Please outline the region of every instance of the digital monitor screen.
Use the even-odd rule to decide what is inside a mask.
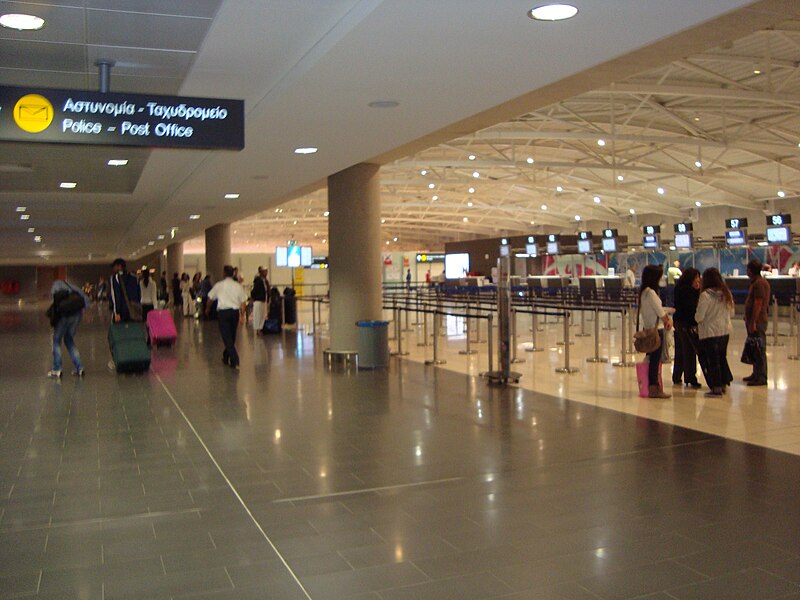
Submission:
[[[643,238],[643,244],[644,248],[651,249],[657,249],[659,246],[658,236],[654,235],[644,235]]]
[[[728,246],[742,246],[746,244],[746,237],[743,230],[738,229],[726,231],[726,242]]]
[[[534,257],[534,258],[538,256],[538,246],[535,244],[526,244],[526,252],[530,257]]]
[[[774,214],[766,217],[766,222],[767,226],[783,226],[791,224],[791,214]]]
[[[546,250],[548,255],[558,255],[559,253],[559,244],[558,242],[548,241]]]
[[[312,266],[313,262],[312,247],[301,247],[301,266],[308,267]]]
[[[617,229],[604,229],[603,232],[603,237],[606,238],[613,238],[617,237]]]
[[[287,267],[296,268],[301,266],[301,246],[291,246],[287,248]]]
[[[615,238],[604,238],[602,242],[602,247],[605,252],[617,252],[617,242]]]
[[[276,267],[287,267],[287,247],[282,247],[278,246],[280,247],[276,247]]]
[[[693,223],[676,223],[674,226],[674,232],[682,234],[687,233],[693,231]]]
[[[577,245],[578,252],[582,254],[587,254],[592,252],[592,244],[591,240],[586,240],[580,239],[582,240],[578,240]]]
[[[684,249],[688,249],[692,247],[692,236],[687,233],[683,233],[677,234],[675,236],[674,244],[676,248]]]
[[[726,228],[731,229],[743,229],[748,227],[748,218],[732,218],[730,219],[726,219],[725,224],[726,224]]]
[[[445,257],[445,275],[446,279],[458,279],[464,277],[469,273],[470,261],[470,257],[468,253],[459,253],[457,254],[447,254]]]
[[[501,257],[505,257],[509,256],[510,252],[510,246],[508,245],[501,245],[500,248],[500,255]]]
[[[767,236],[767,242],[771,244],[789,244],[791,237],[788,227],[771,227],[766,230]]]

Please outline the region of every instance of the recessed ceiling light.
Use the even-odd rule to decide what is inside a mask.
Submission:
[[[603,139],[598,139],[597,141],[597,145],[602,147],[606,145],[606,141]]]
[[[659,195],[664,195],[665,193],[665,189],[662,187],[658,187],[657,190],[656,190]]]
[[[534,164],[535,160],[533,157],[528,157],[526,160],[527,163],[530,164]]]
[[[530,225],[535,225],[535,221],[533,220],[531,220],[530,223]]]
[[[323,244],[327,244],[327,239],[323,239],[322,242]]]
[[[388,109],[397,107],[400,103],[398,101],[390,100],[377,100],[369,103],[368,106],[372,108],[379,108]]]
[[[474,171],[472,174],[472,175],[474,178],[478,178],[480,177],[480,173],[478,171]]]
[[[439,197],[438,195],[434,195],[433,197],[432,195],[432,201],[436,201],[440,198]]]
[[[318,148],[314,147],[299,147],[294,150],[295,155],[296,154],[305,155],[313,154],[318,152]]]
[[[430,183],[428,186],[429,189],[433,189],[435,188],[435,184],[434,183]]]
[[[28,214],[21,214],[20,217],[21,220],[28,220],[30,219],[30,215]]]
[[[630,214],[632,215],[636,214],[635,210],[634,208],[630,208],[629,211]]]
[[[151,241],[153,240],[149,241],[148,242],[148,246],[153,246],[155,245],[155,241]]]
[[[473,154],[472,154],[468,156],[468,158],[471,162],[472,161],[476,160],[476,156]]]
[[[0,16],[0,25],[7,28],[22,31],[38,30],[44,27],[45,20],[34,15],[9,13]]]
[[[424,176],[427,175],[428,171],[425,169],[424,169],[420,171],[420,174]]]
[[[548,4],[535,7],[528,11],[529,18],[540,21],[559,21],[568,19],[573,17],[578,13],[578,9],[572,5],[564,4]]]
[[[381,219],[381,224],[385,224],[386,223],[386,219]],[[317,235],[315,232],[315,236]]]
[[[574,217],[575,221],[581,221],[581,216],[579,215],[575,215]]]
[[[758,75],[762,73],[761,69],[757,68],[754,68],[753,73],[753,74]]]
[[[624,181],[624,176],[622,175],[618,175],[617,178],[617,180],[621,182]]]
[[[786,195],[785,191],[781,190],[780,189],[777,193],[777,196],[781,198],[784,198]]]
[[[17,206],[16,208],[16,212],[25,212],[27,209],[27,207],[21,206]]]
[[[594,196],[593,201],[595,202],[593,203],[599,204],[601,202],[601,198],[598,196]]]
[[[29,233],[33,233],[35,232],[35,228],[33,227],[29,227],[31,228],[28,228],[27,232]]]
[[[190,220],[198,220],[200,219],[200,215],[198,214],[191,214],[189,217]]]
[[[398,241],[398,237],[395,237],[394,236],[393,241],[396,242]]]
[[[323,214],[324,217],[329,217],[330,213],[330,211],[325,211]]]
[[[34,237],[34,242],[39,243],[41,243],[42,239],[42,237],[38,235]]]
[[[540,208],[542,211],[546,211],[548,210],[548,206],[546,204],[542,204],[540,207]]]
[[[469,221],[468,217],[463,217],[462,221],[466,223],[467,222]]]
[[[128,164],[128,160],[126,159],[111,159],[107,161],[107,165],[110,166],[124,166]]]
[[[702,202],[700,201],[695,201],[695,206],[699,208],[700,207],[702,206]]]
[[[556,191],[560,193],[561,192],[563,192],[563,187],[559,185],[560,186],[556,186]]]
[[[78,183],[72,182],[60,182],[60,187],[64,189],[72,189],[76,188],[77,184]]]
[[[240,196],[240,194],[236,193],[226,193],[224,197],[226,199],[238,199]]]
[[[157,236],[158,241],[159,240],[163,240],[165,239],[165,235],[163,234],[161,234]]]
[[[469,207],[473,207],[473,202],[468,202],[467,205]]]
[[[386,245],[389,245],[390,243],[389,239],[388,241],[387,239],[385,242]]]
[[[694,163],[697,168],[702,168],[702,162],[700,160],[696,160],[695,163]]]

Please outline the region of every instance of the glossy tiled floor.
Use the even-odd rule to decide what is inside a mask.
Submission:
[[[519,315],[517,356],[526,362],[513,365],[513,369],[521,374],[520,387],[600,407],[649,418],[800,455],[800,362],[787,359],[796,353],[795,337],[789,337],[789,323],[783,322],[778,332],[788,334],[779,337],[780,347],[768,347],[770,382],[767,388],[749,388],[740,380],[752,370],[738,361],[745,337],[742,321],[735,320],[728,359],[736,380],[724,398],[704,398],[706,388],[697,391],[671,385],[671,364],[665,365],[662,371],[667,390],[674,398],[668,402],[639,399],[635,368],[614,368],[620,357],[619,318],[613,317],[611,332],[604,329],[609,324],[606,316],[601,317],[600,356],[610,359],[607,363],[587,363],[586,358],[594,356],[594,322],[588,319],[583,327],[588,337],[575,336],[582,331],[578,319],[571,328],[570,366],[580,370],[573,374],[556,374],[555,369],[564,365],[563,324],[551,320],[547,323],[538,322],[542,331],[537,333],[537,346],[544,348],[543,352],[531,353],[524,351],[531,346],[530,315]],[[439,368],[475,375],[488,370],[487,343],[471,345],[478,353],[469,357],[458,353],[466,348],[463,320],[450,318],[446,325],[447,335],[441,337],[440,354],[447,362]],[[417,347],[422,340],[421,327],[412,327],[404,335],[404,350],[411,353],[404,359],[419,362],[432,358],[432,346]],[[641,360],[641,355],[626,355],[629,362]],[[482,325],[481,340],[486,338],[485,320]],[[705,383],[700,373],[697,379]]]
[[[377,600],[444,599],[800,598],[800,507],[796,500],[800,457],[524,389],[489,388],[478,378],[395,358],[389,372],[325,373],[316,339],[301,332],[261,339],[246,333],[240,341],[243,368],[237,373],[222,366],[220,339],[213,324],[182,323],[178,348],[156,350],[150,374],[121,377],[106,371],[105,327],[96,316],[82,324],[78,342],[88,368],[86,380],[48,381],[49,342],[47,325],[36,312],[0,311],[0,597],[74,598],[333,599]]]

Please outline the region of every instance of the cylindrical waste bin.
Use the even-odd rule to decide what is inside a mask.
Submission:
[[[358,321],[356,324],[359,329],[358,344],[358,367],[361,369],[371,369],[384,368],[388,367],[389,361],[388,330],[389,321]]]

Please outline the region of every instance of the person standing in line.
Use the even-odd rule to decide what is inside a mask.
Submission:
[[[191,292],[191,281],[187,273],[183,273],[179,282],[182,311],[184,317],[193,316]]]
[[[407,289],[410,289],[411,287],[412,276],[411,274],[410,267],[407,271],[406,278],[406,285]]]
[[[675,287],[675,305],[676,311],[673,316],[675,335],[675,352],[672,376],[674,386],[683,383],[697,390],[702,386],[697,379],[697,324],[695,317],[701,286],[701,277],[699,271],[691,267],[684,270]]]
[[[744,318],[748,337],[759,337],[758,351],[754,357],[752,374],[744,379],[748,386],[767,386],[768,372],[766,350],[766,334],[768,322],[768,309],[771,293],[770,284],[761,276],[762,266],[760,260],[754,259],[747,263],[747,275],[750,280],[749,290],[745,303],[745,313]]]
[[[643,329],[657,328],[661,343],[657,349],[646,355],[649,362],[648,376],[649,398],[667,399],[672,397],[665,393],[660,382],[661,358],[665,343],[664,328],[672,326],[671,321],[664,308],[658,293],[659,283],[663,276],[663,267],[659,265],[646,265],[642,272],[642,281],[639,293],[640,317]]]
[[[84,310],[90,306],[90,301],[88,296],[80,290],[72,286],[63,280],[55,280],[51,288],[51,295],[53,299],[54,316],[53,320],[55,321],[53,334],[52,357],[52,369],[47,373],[48,377],[60,379],[62,375],[62,355],[61,344],[64,343],[74,366],[73,376],[84,377],[84,370],[75,340],[75,336]],[[59,314],[58,306],[59,300],[64,298],[72,292],[79,294],[83,301],[83,306],[68,314]]]
[[[144,322],[146,322],[148,313],[153,310],[158,304],[158,291],[157,284],[151,280],[149,269],[143,268],[142,277],[139,283],[142,309],[142,317]]]
[[[110,304],[114,322],[126,322],[131,320],[131,316],[128,305],[128,301],[137,303],[141,301],[140,289],[136,277],[128,272],[125,260],[121,258],[116,258],[112,264],[113,274],[111,279],[110,292]]]
[[[698,324],[698,334],[704,358],[706,378],[710,391],[704,394],[708,397],[721,397],[733,379],[727,359],[727,349],[732,328],[731,317],[734,313],[734,304],[732,296],[717,268],[710,268],[705,270],[702,276],[702,292],[699,299],[695,318]]]
[[[269,284],[267,280],[267,270],[262,267],[258,267],[258,272],[254,279],[251,294],[251,298],[253,303],[252,326],[257,335],[261,335],[266,317],[266,312],[267,300],[269,292]]]
[[[623,288],[628,289],[634,289],[636,286],[636,278],[635,267],[633,263],[629,263],[626,270],[623,281]]]
[[[225,348],[223,355],[223,363],[235,369],[239,369],[239,357],[235,346],[237,327],[245,323],[245,315],[247,296],[241,284],[234,279],[234,268],[226,264],[223,268],[225,278],[213,286],[209,294],[209,301],[217,300],[217,315],[220,332]],[[210,310],[210,304],[206,311]]]
[[[677,280],[679,279],[682,273],[679,260],[675,260],[667,270],[666,285],[667,306],[674,306],[674,293]]]

